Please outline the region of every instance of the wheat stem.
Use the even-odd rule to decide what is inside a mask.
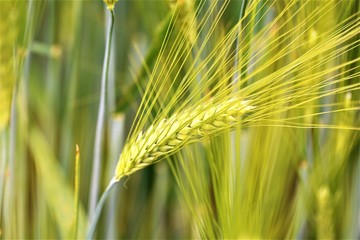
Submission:
[[[333,220],[333,210],[330,203],[331,197],[329,188],[326,186],[322,186],[317,192],[317,208],[318,206],[316,219],[317,227],[317,235],[318,239],[335,239]]]
[[[113,10],[110,10],[111,16],[110,24],[108,32],[106,44],[105,55],[103,65],[102,77],[101,82],[101,89],[98,114],[95,137],[94,154],[93,167],[92,171],[91,186],[89,204],[89,213],[90,217],[91,217],[95,209],[98,197],[100,177],[101,167],[101,159],[102,149],[101,145],[102,141],[102,137],[104,130],[105,115],[106,93],[106,87],[108,75],[110,54],[110,49],[113,32],[114,24],[114,14]]]
[[[74,237],[76,240],[77,236],[78,227],[78,223],[79,213],[78,215],[79,209],[79,195],[80,169],[80,152],[79,147],[76,143],[75,165],[75,169],[74,190],[74,209],[75,209],[74,214],[75,224]]]
[[[136,138],[131,138],[125,146],[119,160],[115,173],[115,179],[118,180],[160,160],[166,156],[174,153],[189,143],[199,141],[211,135],[213,135],[225,130],[233,129],[238,122],[242,114],[254,108],[248,104],[248,101],[243,101],[238,97],[232,97],[215,105],[213,102],[206,102],[196,107],[190,108],[180,113],[175,114],[168,119],[163,119],[156,124],[150,126],[148,130],[144,133],[140,132]]]
[[[96,229],[96,225],[100,216],[102,208],[105,202],[105,201],[109,194],[111,189],[115,184],[117,181],[114,179],[112,179],[104,192],[101,197],[96,207],[93,215],[92,215],[90,224],[88,230],[86,239],[93,239],[94,234]]]

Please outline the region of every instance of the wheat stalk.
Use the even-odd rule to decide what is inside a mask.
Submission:
[[[159,161],[164,157],[174,153],[186,145],[193,142],[199,141],[207,137],[228,129],[232,129],[236,126],[241,115],[255,107],[250,105],[248,101],[242,100],[238,97],[234,97],[215,105],[212,101],[206,102],[196,107],[189,108],[182,112],[174,114],[168,119],[163,119],[156,124],[151,125],[145,133],[140,132],[136,138],[131,138],[126,145],[125,145],[116,168],[114,179],[118,181],[122,178]]]
[[[329,188],[326,186],[322,186],[317,192],[317,204],[318,210],[316,218],[317,228],[317,235],[318,239],[335,239],[334,232],[333,233],[334,228],[332,220],[333,211],[331,206],[330,199],[331,201],[331,196]]]
[[[108,74],[110,62],[111,46],[112,39],[114,27],[115,19],[114,11],[112,10],[114,6],[108,4],[115,4],[116,1],[106,1],[107,7],[110,11],[111,16],[108,28],[106,44],[105,53],[102,72],[100,93],[99,106],[96,127],[94,149],[94,155],[93,166],[91,180],[91,185],[89,203],[89,207],[90,217],[94,212],[96,207],[96,203],[98,199],[99,183],[101,168],[102,142],[102,138],[104,130],[105,125],[106,113],[106,90],[108,79]]]

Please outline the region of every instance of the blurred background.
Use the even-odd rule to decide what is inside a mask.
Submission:
[[[99,105],[101,80],[107,31],[110,21],[110,14],[103,1],[14,1],[2,0],[0,4],[1,93],[0,134],[1,159],[0,202],[1,210],[0,237],[6,239],[45,238],[83,238],[87,231],[94,149],[95,130]],[[241,199],[245,203],[236,209],[237,224],[231,225],[232,218],[225,214],[236,210],[223,209],[225,215],[221,216],[219,204],[222,200],[215,197],[226,182],[216,182],[214,176],[226,173],[207,170],[199,170],[203,178],[196,186],[184,175],[179,188],[177,178],[182,175],[183,166],[176,166],[177,159],[190,159],[191,173],[196,174],[200,166],[195,160],[204,158],[204,148],[221,149],[209,159],[222,156],[231,143],[217,139],[205,146],[197,145],[183,152],[181,157],[166,160],[138,172],[116,185],[106,202],[97,226],[97,236],[103,238],[178,238],[221,237],[247,238],[278,237],[319,238],[321,232],[331,232],[330,238],[359,238],[360,207],[359,122],[359,40],[359,33],[341,43],[353,46],[346,55],[319,66],[317,72],[353,60],[348,73],[345,66],[343,77],[352,76],[343,86],[349,86],[349,93],[342,91],[329,102],[321,102],[324,112],[333,102],[356,110],[331,119],[340,126],[351,125],[351,129],[319,130],[254,126],[241,132],[242,159],[252,164],[242,165],[247,173],[241,176],[241,193],[226,204]],[[146,1],[119,0],[114,10],[115,20],[108,79],[105,128],[102,140],[101,166],[99,170],[99,195],[103,192],[112,177],[125,140],[128,135],[148,80],[148,76],[157,59],[171,22],[175,5],[179,4],[187,12],[195,11],[193,2],[172,0]],[[279,9],[284,9],[286,0],[273,5],[271,1],[258,1],[257,10],[248,21],[246,30],[254,35],[245,41],[253,41],[258,32],[278,17],[285,21],[290,18],[292,22],[287,29],[306,18],[306,11],[292,18],[291,14],[279,15]],[[209,30],[213,24],[219,26],[203,52],[207,55],[239,21],[243,0],[229,2],[217,23],[214,18],[207,20],[204,28]],[[359,1],[345,1],[338,6],[335,2],[331,11],[317,25],[327,22],[332,27],[342,22],[344,30],[348,27],[345,19],[352,15],[359,20]],[[198,194],[207,194],[206,208],[197,201],[197,209],[189,207],[192,198],[201,201],[195,193],[184,194],[187,188],[200,188]],[[272,60],[268,69],[245,83],[249,85],[276,68],[284,62]],[[325,124],[322,119],[308,119],[312,114],[302,109],[302,114],[313,124]],[[205,1],[204,10],[197,15],[198,22],[215,1]],[[80,151],[78,175],[75,169],[76,143]],[[263,170],[263,163],[272,159],[284,159],[277,162]],[[310,31],[306,38],[309,43],[302,51],[307,51],[313,44]],[[229,236],[224,233],[226,224],[242,231],[229,230]],[[170,51],[176,39],[169,38],[168,54],[175,54]],[[284,57],[288,62],[298,57],[295,52]],[[271,34],[261,43],[266,44],[277,38]],[[214,14],[221,9],[223,0],[215,4]],[[311,204],[298,200],[312,195]],[[79,176],[79,190],[75,191],[75,176]],[[204,29],[198,43],[208,35]],[[316,37],[327,29],[319,27]],[[311,59],[309,66],[322,60]],[[309,103],[310,109],[321,101]],[[256,196],[254,189],[264,190]],[[246,70],[250,73],[256,65]],[[199,216],[206,216],[202,223]],[[286,142],[290,148],[283,149]],[[314,83],[306,82],[309,88]],[[314,5],[322,1],[313,1]]]

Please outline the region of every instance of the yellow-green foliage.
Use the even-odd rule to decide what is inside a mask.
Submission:
[[[73,191],[65,183],[64,173],[60,170],[62,169],[57,165],[56,159],[43,135],[35,130],[30,135],[31,142],[29,143],[30,149],[33,154],[36,161],[37,171],[40,179],[42,179],[39,185],[41,191],[46,197],[46,205],[51,209],[51,213],[54,217],[58,227],[59,227],[60,237],[63,238],[74,238],[75,227],[77,231],[76,237],[85,237],[86,217],[83,208],[78,209],[73,203],[77,201],[77,197],[76,195],[78,190],[75,190],[75,196],[73,195]],[[51,232],[47,237],[54,237]]]
[[[0,1],[0,61],[0,237],[8,239],[79,238],[89,237],[111,239],[312,239],[318,238],[359,239],[360,165],[359,159],[360,107],[360,2],[356,0],[208,0],[116,1],[94,1]],[[99,99],[103,100],[103,125],[96,135],[97,114],[99,110]],[[105,192],[98,211],[93,210],[99,198],[89,192]],[[81,157],[74,160],[76,143],[81,147]],[[109,37],[111,22],[114,27],[112,44]],[[94,152],[98,153],[99,165],[94,164]],[[9,125],[10,108],[12,101],[11,120]],[[92,170],[96,179],[91,181]]]
[[[18,13],[16,7],[15,1],[1,1],[0,6],[0,72],[0,131],[6,127],[8,123],[10,116],[10,111],[13,91],[15,83],[16,49],[16,40],[18,31],[18,27],[16,23]]]

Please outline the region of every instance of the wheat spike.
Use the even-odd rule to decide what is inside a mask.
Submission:
[[[156,124],[150,126],[148,130],[144,133],[140,132],[136,138],[131,138],[126,145],[125,145],[116,168],[114,179],[118,181],[122,177],[127,176],[149,165],[156,163],[164,157],[174,153],[186,145],[193,142],[199,141],[207,136],[215,134],[225,130],[234,128],[238,122],[240,116],[255,107],[249,105],[249,101],[244,101],[237,97],[233,97],[219,104],[215,104],[212,102],[204,103],[196,107],[189,108],[182,112],[173,115],[168,119],[163,119]]]

